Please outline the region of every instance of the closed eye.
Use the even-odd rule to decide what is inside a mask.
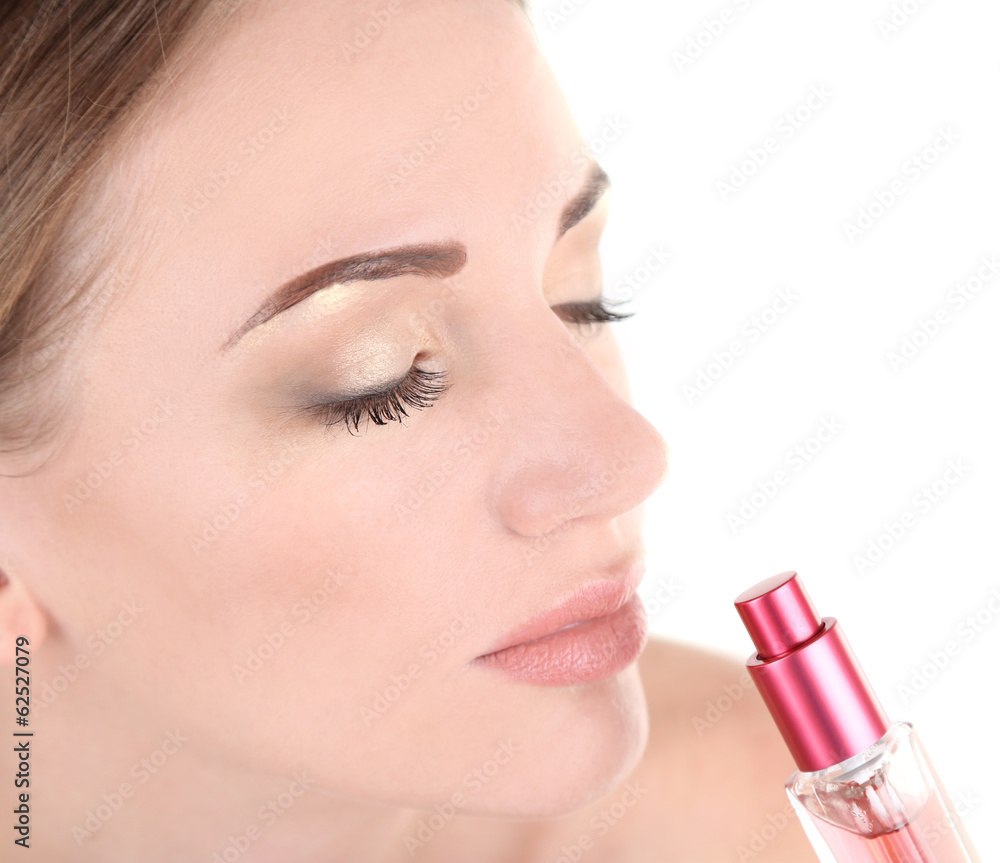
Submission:
[[[621,305],[628,301],[613,301],[601,296],[597,301],[568,303],[558,305],[552,308],[567,322],[578,324],[596,324],[616,322],[632,317],[636,312],[618,312],[610,307]]]
[[[413,365],[403,379],[380,390],[348,400],[325,402],[306,408],[306,412],[319,418],[322,425],[329,427],[343,424],[353,436],[358,430],[362,419],[366,416],[377,425],[385,425],[391,422],[401,422],[408,416],[407,407],[420,410],[430,407],[450,388],[446,372],[426,371]],[[593,328],[601,324],[617,322],[633,316],[636,312],[617,312],[612,307],[628,301],[612,301],[602,297],[595,301],[565,303],[552,307],[553,312],[568,323],[588,328],[588,334],[592,334]]]

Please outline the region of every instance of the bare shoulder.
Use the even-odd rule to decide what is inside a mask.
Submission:
[[[641,761],[626,781],[575,815],[562,836],[587,836],[593,847],[584,849],[590,863],[679,860],[727,863],[750,861],[757,863],[805,863],[817,860],[785,795],[784,784],[796,767],[742,662],[700,648],[652,637],[638,662],[650,714],[649,742]]]
[[[650,713],[650,737],[645,756],[635,771],[657,785],[677,835],[684,836],[689,859],[775,863],[812,861],[816,859],[786,796],[783,785],[797,768],[742,661],[689,645],[652,638],[639,663]],[[676,844],[664,842],[662,852],[680,850]]]

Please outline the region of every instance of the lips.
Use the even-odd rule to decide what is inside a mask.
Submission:
[[[644,572],[644,564],[639,560],[631,560],[616,570],[617,578],[606,578],[588,583],[555,605],[503,636],[474,661],[513,678],[542,685],[569,685],[605,679],[617,673],[636,659],[644,646],[647,638],[645,610],[635,592]]]

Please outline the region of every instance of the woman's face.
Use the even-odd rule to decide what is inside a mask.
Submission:
[[[633,409],[611,324],[588,328],[565,320],[556,305],[596,300],[602,286],[598,247],[608,195],[560,236],[564,208],[589,187],[592,159],[522,13],[506,1],[338,4],[284,0],[250,5],[231,19],[223,37],[195,66],[183,69],[111,170],[104,203],[112,213],[141,200],[119,268],[118,299],[84,347],[69,435],[57,458],[30,480],[7,481],[5,500],[23,514],[14,554],[18,570],[52,621],[44,652],[51,671],[85,653],[92,662],[47,711],[85,702],[117,705],[100,721],[106,730],[179,729],[187,755],[216,756],[220,767],[286,777],[305,767],[315,785],[350,797],[427,807],[464,790],[466,812],[544,815],[570,810],[598,795],[635,765],[646,741],[646,708],[635,664],[604,680],[578,685],[535,685],[474,661],[511,631],[590,582],[625,578],[624,565],[642,554],[639,506],[665,477],[668,450],[657,431]],[[449,388],[428,408],[409,408],[405,422],[324,425],[319,403],[385,389],[413,367],[446,374]],[[356,266],[327,287],[268,302],[277,288],[325,263],[408,244],[461,245],[461,252],[410,261],[397,275]]]

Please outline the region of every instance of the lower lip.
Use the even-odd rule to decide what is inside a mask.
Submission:
[[[588,620],[539,639],[515,645],[477,658],[476,662],[487,666],[513,679],[544,686],[566,686],[590,683],[605,680],[621,672],[638,658],[647,641],[647,621],[644,607],[638,594],[634,594],[619,610],[609,615]]]

